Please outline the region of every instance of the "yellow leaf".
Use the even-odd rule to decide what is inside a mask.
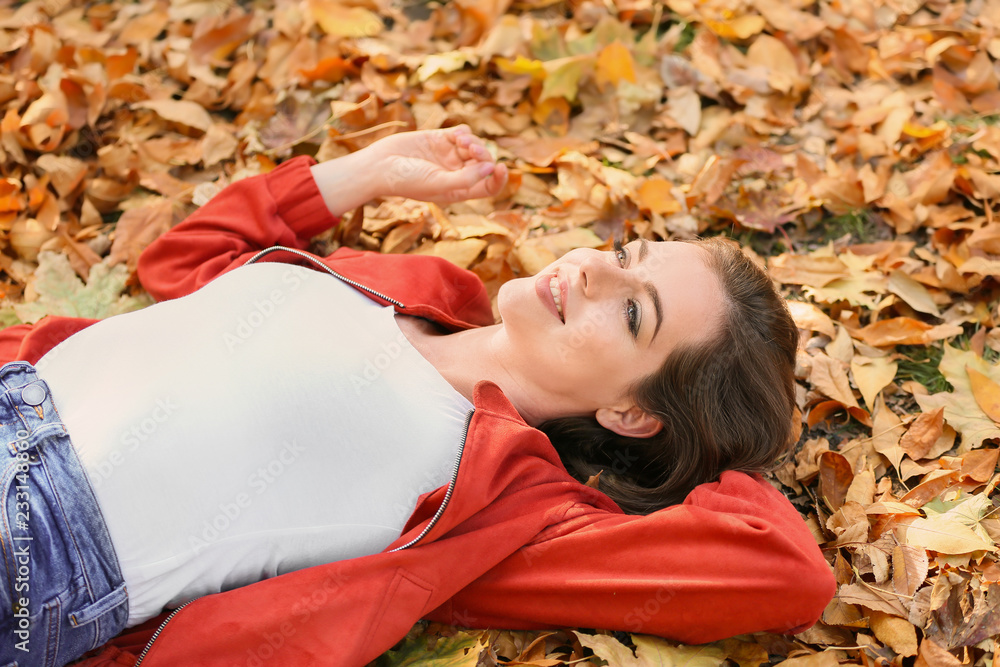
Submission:
[[[851,372],[868,408],[873,409],[876,396],[894,379],[898,365],[888,357],[869,358],[857,354],[851,361]]]
[[[924,127],[906,122],[903,127],[903,133],[909,136],[920,139],[925,139],[933,137],[946,137],[950,132],[950,126],[945,120],[941,120],[928,127]]]
[[[468,268],[489,244],[485,240],[476,238],[467,238],[460,240],[442,240],[435,243],[428,251],[422,248],[414,254],[431,254],[435,256],[444,258],[461,268]]]
[[[833,339],[838,332],[831,318],[816,306],[807,302],[797,301],[788,301],[787,304],[791,315],[796,325],[800,329],[822,333]]]
[[[632,83],[636,82],[635,65],[632,55],[629,49],[619,41],[615,41],[603,48],[597,57],[595,79],[599,87],[608,84],[616,86],[623,79]]]
[[[706,20],[705,23],[708,28],[717,35],[726,39],[730,39],[743,40],[759,33],[764,29],[766,22],[762,17],[754,15],[748,15],[729,20],[718,21],[712,20]]]
[[[576,99],[580,80],[583,76],[593,65],[593,56],[574,56],[545,62],[544,67],[546,75],[539,101],[540,102],[552,97],[562,97],[571,102]]]
[[[994,545],[975,533],[972,529],[946,514],[914,519],[905,529],[904,543],[945,554],[964,554],[976,551],[995,551]]]
[[[524,56],[518,55],[516,59],[512,60],[505,58],[495,58],[493,61],[500,71],[515,75],[529,75],[536,79],[543,79],[546,73],[543,62],[539,60],[525,58]]]
[[[451,51],[442,53],[425,56],[421,65],[416,71],[417,80],[425,82],[438,73],[448,73],[461,70],[469,63],[475,60],[474,54],[461,51]]]
[[[869,618],[870,626],[876,637],[898,654],[904,656],[912,656],[917,654],[917,638],[914,626],[907,620],[878,611],[873,611]]]
[[[324,32],[332,36],[345,37],[372,37],[381,33],[384,27],[381,17],[362,7],[348,7],[334,0],[309,0],[308,8],[316,22]]]
[[[930,293],[925,286],[921,284],[902,271],[896,270],[891,273],[888,284],[889,290],[901,298],[909,305],[917,311],[940,317],[940,312]]]
[[[967,365],[966,370],[969,376],[971,390],[976,402],[986,415],[995,422],[1000,422],[1000,386],[988,377]]]

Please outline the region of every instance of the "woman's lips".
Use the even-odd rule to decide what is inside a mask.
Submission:
[[[545,306],[561,322],[565,324],[566,286],[563,280],[559,279],[557,274],[553,273],[548,273],[539,276],[536,280],[535,285],[535,290],[537,295]],[[551,287],[553,277],[556,278],[560,295],[560,303],[562,307],[562,315],[560,315],[559,308],[556,304]]]

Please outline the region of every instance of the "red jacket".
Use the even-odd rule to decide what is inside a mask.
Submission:
[[[806,525],[787,499],[759,476],[727,471],[718,481],[697,487],[683,503],[645,516],[626,516],[607,496],[570,478],[546,436],[524,422],[497,386],[483,381],[475,389],[475,409],[453,482],[421,497],[400,538],[382,553],[305,569],[227,592],[198,598],[170,616],[140,662],[146,667],[185,665],[364,665],[394,645],[419,618],[481,628],[594,627],[655,634],[692,644],[755,631],[789,632],[814,624],[836,588],[831,572]],[[258,250],[277,244],[302,249],[310,238],[338,222],[326,208],[309,171],[312,160],[297,157],[267,175],[236,182],[146,250],[139,261],[139,280],[157,300],[181,297],[243,263]],[[342,248],[322,261],[345,277],[404,304],[397,311],[429,318],[454,330],[493,323],[489,299],[476,276],[435,257],[369,254]],[[33,327],[17,326],[0,331],[0,358],[35,361],[56,343],[93,321],[50,317]],[[151,622],[122,634],[85,665],[132,664],[156,625]],[[282,252],[267,259],[287,262],[295,258]]]

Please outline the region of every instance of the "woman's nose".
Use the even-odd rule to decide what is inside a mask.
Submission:
[[[613,272],[614,268],[609,263],[605,254],[595,250],[580,261],[580,281],[585,296],[592,297],[598,295],[601,290],[613,282],[614,278]]]

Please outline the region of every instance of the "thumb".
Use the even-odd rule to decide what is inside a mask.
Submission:
[[[441,185],[443,189],[452,190],[458,190],[470,188],[494,172],[495,168],[495,164],[484,162],[476,162],[465,166],[461,169],[445,173],[441,178]]]

